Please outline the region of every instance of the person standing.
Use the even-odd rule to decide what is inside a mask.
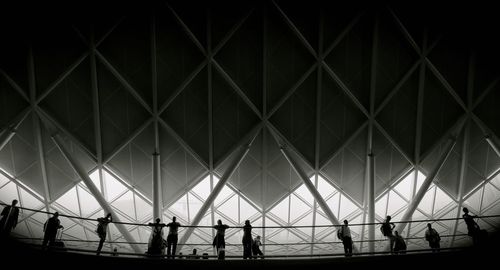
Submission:
[[[147,253],[151,255],[160,255],[164,254],[164,246],[163,229],[166,225],[164,223],[160,223],[160,218],[157,218],[155,223],[147,223],[149,224],[147,225],[152,227],[152,231],[149,240],[148,249]]]
[[[434,229],[432,227],[431,223],[428,223],[427,226],[428,228],[425,233],[425,238],[429,243],[429,245],[432,250],[432,252],[438,252],[440,248],[440,236],[438,232]]]
[[[391,222],[391,216],[388,215],[385,221],[380,228],[381,231],[383,235],[387,237],[389,239],[390,251],[393,252],[394,247],[394,243],[395,239],[392,231],[395,227],[395,224]]]
[[[224,259],[225,255],[225,238],[224,240],[225,234],[225,230],[229,228],[229,226],[225,224],[222,224],[222,222],[220,219],[216,222],[218,223],[212,228],[216,229],[217,232],[212,244],[216,249],[217,253],[219,259]]]
[[[405,254],[406,252],[407,247],[404,239],[400,234],[399,236],[398,231],[394,231],[394,235],[393,237],[395,242],[393,252],[394,250],[394,254]]]
[[[19,208],[16,206],[18,202],[18,200],[14,199],[11,204],[12,205],[8,205],[2,210],[1,214],[2,218],[0,220],[0,238],[7,237],[9,236],[12,230],[16,227],[18,220],[19,212]]]
[[[462,217],[463,217],[464,221],[466,224],[468,231],[468,235],[472,237],[473,243],[476,247],[479,243],[479,237],[480,229],[479,225],[473,220],[478,216],[472,215],[470,215],[469,212],[468,208],[464,207],[463,210],[464,213]]]
[[[176,250],[178,239],[178,228],[181,226],[179,222],[176,222],[176,218],[175,215],[172,219],[172,222],[169,223],[165,226],[169,227],[169,232],[167,238],[167,258],[171,258],[173,259],[175,258]]]
[[[102,217],[97,219],[98,225],[97,224],[97,229],[96,231],[100,239],[100,241],[97,250],[97,254],[95,255],[100,255],[101,250],[103,246],[103,244],[106,238],[108,224],[113,221],[112,220],[111,213],[108,213],[106,217]]]
[[[251,233],[252,227],[249,220],[246,220],[244,225],[243,228],[244,233],[242,238],[243,250],[243,259],[251,259],[252,257],[252,237]]]
[[[344,220],[344,225],[342,225],[338,232],[338,236],[342,241],[344,248],[346,258],[352,256],[352,239],[350,229],[348,226],[348,221],[346,220]]]
[[[263,254],[261,250],[260,249],[261,244],[262,246],[261,239],[261,238],[258,234],[254,239],[252,243],[252,252],[254,257],[261,256],[262,259]]]
[[[49,247],[54,245],[54,244],[58,229],[64,229],[64,227],[60,224],[60,220],[58,219],[59,213],[55,212],[52,217],[47,220],[44,225],[44,238],[42,244],[42,248],[46,248],[48,243]]]

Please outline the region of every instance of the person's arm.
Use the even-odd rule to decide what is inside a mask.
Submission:
[[[395,228],[396,227],[394,223],[390,223],[391,227],[391,230]]]

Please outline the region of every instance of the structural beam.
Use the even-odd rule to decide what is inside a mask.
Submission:
[[[239,166],[249,151],[253,142],[259,133],[256,133],[248,144],[241,146],[239,152],[233,162],[227,169],[214,187],[212,191],[201,207],[196,215],[192,220],[190,226],[197,226],[201,220],[204,216],[206,212],[212,205],[214,201],[229,179],[233,174]],[[180,247],[176,250],[181,250],[183,245],[184,245],[194,231],[195,227],[188,227],[184,235],[179,242]]]
[[[124,237],[127,242],[132,243],[136,242],[133,237],[124,225],[120,223],[120,219],[119,217],[108,203],[95,185],[92,181],[87,173],[83,167],[71,154],[58,132],[53,132],[51,135],[53,141],[60,151],[64,157],[69,163],[74,170],[87,186],[89,190],[106,213],[111,213],[114,221],[119,223],[113,223]],[[138,246],[134,244],[130,244],[136,253],[144,253]]]
[[[162,187],[160,169],[161,171],[160,162],[160,154],[156,152],[153,155],[153,194],[153,219],[160,218],[161,221],[162,219],[162,208],[163,204],[162,199]]]
[[[2,134],[0,136],[0,152],[6,144],[7,145],[16,133],[18,128],[25,118],[27,114],[27,113],[14,125],[12,125],[6,128]]]
[[[410,220],[417,207],[423,198],[426,192],[439,172],[443,166],[448,157],[451,153],[456,143],[456,137],[451,136],[448,141],[444,149],[445,149],[439,159],[436,165],[433,170],[429,173],[427,177],[410,203],[406,211],[401,220],[404,223],[400,223],[396,226],[396,230],[400,233],[404,230],[407,224],[406,221]]]
[[[368,219],[368,223],[375,224],[375,166],[374,157],[373,153],[368,153],[368,181],[367,188],[368,186],[367,195],[367,199]],[[375,225],[368,226],[368,240],[375,240]],[[375,252],[375,241],[370,241],[368,245],[369,252]]]

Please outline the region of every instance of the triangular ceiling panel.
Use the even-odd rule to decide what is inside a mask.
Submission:
[[[314,72],[294,93],[278,110],[272,117],[271,121],[287,139],[291,143],[305,156],[310,164],[314,164],[315,127],[316,119],[316,96],[312,93],[316,88],[316,77]]]
[[[339,148],[362,124],[367,119],[356,106],[353,102],[329,76],[323,76],[323,83],[321,93],[322,97],[321,102],[321,119],[320,134],[321,138],[320,157],[320,164],[323,164],[329,156],[339,149]]]
[[[0,152],[0,164],[4,170],[8,171],[10,174],[15,176],[21,173],[35,162],[37,161],[37,146],[34,134],[32,113],[30,113],[18,128],[16,134]]]
[[[371,45],[373,42],[372,38],[373,26],[373,16],[364,15],[360,19],[340,42],[325,59],[326,63],[361,103],[365,108],[369,108],[372,50]]]
[[[104,157],[112,153],[115,148],[122,143],[148,119],[150,115],[140,104],[137,99],[130,94],[102,64],[98,64],[99,100],[100,104],[103,153]]]
[[[315,5],[304,5],[300,2],[288,1],[276,1],[277,5],[285,14],[297,28],[300,32],[303,35],[314,50],[318,49],[319,34],[319,30],[320,18],[319,20],[320,9]]]
[[[227,83],[217,72],[213,74],[213,99],[212,103],[213,117],[213,153],[214,163],[218,163],[233,147],[237,143],[257,124],[258,118],[255,114],[242,99]]]
[[[344,148],[335,155],[322,169],[325,174],[343,190],[359,203],[363,202],[363,194],[365,173],[366,153],[366,137],[367,139],[366,131],[362,131]]]
[[[267,22],[267,33],[266,38],[268,42],[268,46],[266,55],[268,63],[267,69],[267,107],[270,111],[278,102],[295,84],[302,75],[312,66],[314,59],[310,53],[295,35],[290,28],[284,21],[276,9],[269,9],[269,14]]]
[[[90,68],[89,61],[85,60],[62,81],[56,87],[41,103],[41,107],[51,115],[64,127],[76,137],[84,143],[86,147],[95,153],[95,145],[93,105],[93,98],[90,81]]]
[[[452,37],[448,35],[441,39],[429,55],[429,59],[437,69],[443,76],[459,96],[464,103],[467,103],[467,84],[470,52],[462,46],[456,46],[457,43],[463,42],[462,37],[458,39]]]
[[[390,92],[403,77],[418,60],[417,54],[405,38],[387,9],[379,15],[378,35],[377,54],[376,80],[375,89],[375,105],[377,108]],[[414,103],[417,99],[415,97],[413,101]]]
[[[44,93],[49,87],[55,81],[87,51],[85,44],[78,36],[77,31],[68,24],[64,24],[56,23],[56,21],[45,20],[43,21],[37,21],[33,34],[35,35],[33,42],[33,50],[36,85],[36,90],[38,95]]]
[[[161,116],[170,127],[208,164],[209,159],[208,156],[208,98],[206,68],[197,75],[181,93],[173,101]]]
[[[447,130],[454,125],[463,111],[458,104],[434,75],[431,70],[427,70],[426,75],[424,89],[424,99],[422,121],[422,132],[421,153],[426,153],[437,140],[446,135]]]
[[[100,45],[98,49],[106,59],[127,81],[139,94],[148,105],[152,107],[152,79],[151,70],[152,66],[151,61],[151,38],[150,21],[143,16],[147,14],[140,14],[147,11],[139,11],[134,15],[126,16],[120,23]]]
[[[377,120],[387,132],[405,152],[410,158],[414,159],[417,111],[418,79],[418,72],[414,72],[387,104],[377,116]]]
[[[497,137],[500,137],[500,125],[498,109],[499,105],[500,95],[500,83],[497,83],[494,88],[489,91],[489,92],[484,98],[477,106],[474,110],[474,112],[486,126],[494,132]]]
[[[156,27],[156,49],[157,59],[156,63],[158,76],[158,101],[160,106],[170,98],[181,85],[204,59],[203,55],[182,29],[181,25],[175,20],[175,18],[165,5],[157,10],[162,13],[161,16],[157,16]]]
[[[380,194],[392,184],[410,165],[410,164],[396,148],[389,141],[389,140],[376,129],[373,136],[373,148],[372,150],[375,157],[375,185],[376,195]]]
[[[188,1],[172,1],[167,4],[169,8],[173,10],[168,12],[171,13],[175,12],[178,17],[179,16],[182,21],[202,46],[203,48],[207,48],[207,29],[208,7],[209,6],[208,2]],[[196,9],[193,9],[193,6],[196,6]]]
[[[260,111],[262,108],[262,89],[263,79],[262,68],[263,64],[262,33],[262,19],[255,9],[250,16],[240,27],[216,55],[216,59],[223,69],[229,75],[256,107]],[[241,49],[242,47],[248,47],[243,52]],[[241,63],[245,63],[243,66]]]

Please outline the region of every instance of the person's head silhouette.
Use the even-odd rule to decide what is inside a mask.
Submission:
[[[156,221],[156,223],[160,223],[160,218],[158,218],[154,221]]]
[[[467,214],[468,214],[469,211],[468,208],[464,207],[463,210],[464,213]]]
[[[391,219],[391,216],[388,215],[386,218],[386,220],[388,223]]]
[[[59,215],[58,211],[57,213],[56,211],[53,215],[53,217],[57,218]]]
[[[399,236],[398,231],[394,231],[395,235],[395,236]]]
[[[248,220],[246,220],[245,223],[245,225],[249,226],[250,225],[250,221]]]
[[[218,225],[222,225],[222,221],[220,219],[217,221]]]
[[[344,220],[344,224],[347,225],[348,225],[348,221],[346,220]]]
[[[110,214],[112,213],[108,213],[106,217],[108,219],[110,219],[112,215]]]
[[[12,202],[12,206],[16,206],[18,202],[17,198],[16,200],[15,198]]]
[[[173,222],[176,222],[176,218],[175,215],[172,219]]]
[[[432,227],[431,223],[428,223],[427,226],[430,230]]]

